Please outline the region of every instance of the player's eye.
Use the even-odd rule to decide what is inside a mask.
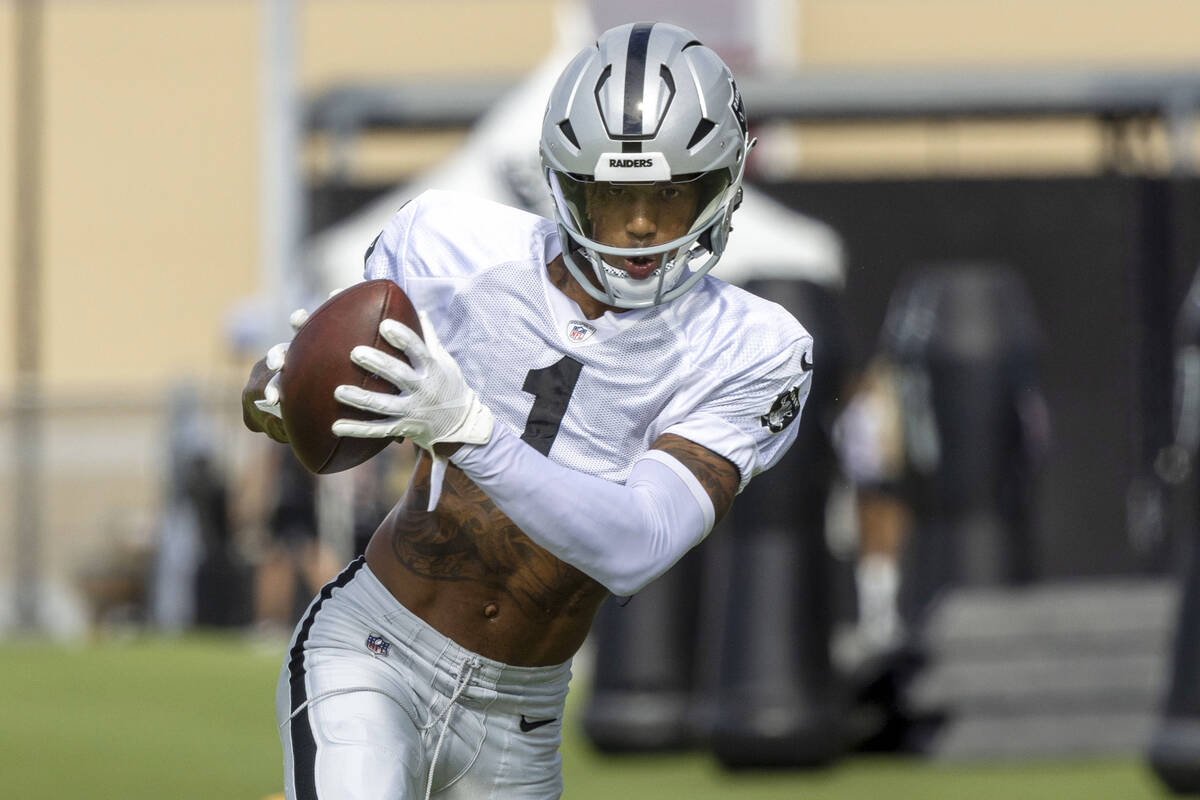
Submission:
[[[609,197],[621,197],[625,192],[624,187],[617,185],[609,184],[606,190],[606,195]]]
[[[660,196],[666,200],[673,200],[680,196],[681,192],[679,188],[672,185],[668,185],[660,188]]]

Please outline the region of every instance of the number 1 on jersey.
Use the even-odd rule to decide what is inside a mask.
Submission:
[[[582,369],[583,364],[567,355],[557,362],[546,367],[529,371],[522,387],[523,391],[533,395],[535,399],[531,409],[521,438],[544,455],[548,454],[559,431],[561,422]]]

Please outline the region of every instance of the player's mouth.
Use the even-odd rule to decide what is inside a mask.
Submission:
[[[624,257],[613,254],[603,254],[600,263],[607,274],[613,278],[631,278],[635,280],[646,280],[659,275],[663,268],[665,256],[660,253],[648,256]],[[671,269],[670,261],[665,269]]]
[[[637,280],[641,280],[649,277],[658,269],[660,257],[640,256],[638,257],[624,258],[621,265],[631,278]]]

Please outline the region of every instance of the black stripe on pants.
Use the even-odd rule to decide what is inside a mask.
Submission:
[[[323,587],[316,602],[312,606],[305,618],[289,655],[291,710],[299,709],[307,700],[305,681],[304,656],[304,645],[308,637],[317,614],[324,602],[330,598],[334,589],[344,587],[365,563],[365,557],[359,557],[334,579]],[[311,729],[308,708],[295,716],[290,722],[294,777],[297,800],[317,800],[315,777],[316,742]]]

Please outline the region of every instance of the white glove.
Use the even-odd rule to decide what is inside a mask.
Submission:
[[[290,342],[283,342],[272,346],[266,353],[266,366],[275,372],[264,388],[263,399],[255,401],[255,406],[260,410],[281,419],[280,399],[281,395],[279,387],[280,374]],[[293,311],[289,317],[289,323],[295,333],[307,320],[310,314],[308,310],[301,308]]]
[[[350,355],[353,362],[395,385],[401,393],[372,392],[353,385],[339,385],[333,394],[337,400],[352,407],[382,415],[382,420],[339,419],[331,425],[334,435],[364,438],[405,437],[426,450],[441,442],[483,444],[490,440],[495,418],[463,377],[461,370],[451,354],[444,349],[428,316],[422,311],[419,315],[425,339],[397,320],[385,319],[379,324],[379,332],[387,342],[406,354],[413,366],[376,348],[362,345],[353,348]]]

